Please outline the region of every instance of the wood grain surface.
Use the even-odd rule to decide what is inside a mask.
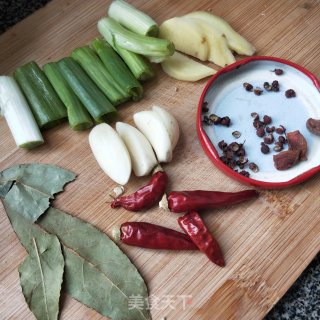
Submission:
[[[216,267],[202,254],[195,252],[160,252],[121,245],[123,250],[137,266],[147,283],[154,302],[160,300],[161,304],[154,303],[152,310],[153,319],[181,320],[244,319],[261,319],[283,295],[314,257],[320,248],[319,175],[303,184],[283,191],[263,191],[259,200],[231,208],[204,213],[204,220],[221,244],[227,263],[225,268]],[[263,0],[259,1],[217,0],[182,1],[164,0],[131,0],[133,4],[152,16],[158,22],[196,10],[208,10],[224,18],[238,31],[256,46],[258,55],[270,55],[292,60],[320,77],[320,2],[315,0]],[[130,220],[153,222],[179,230],[175,214],[166,213],[156,208],[144,214],[135,214],[121,210],[111,210],[108,203],[108,192],[114,185],[98,166],[91,153],[88,143],[88,132],[74,132],[65,124],[44,132],[46,144],[32,151],[18,150],[15,145],[5,121],[0,119],[0,170],[19,163],[37,162],[55,164],[78,173],[78,179],[67,186],[54,202],[55,207],[62,209],[95,225],[109,235],[114,225]],[[32,60],[37,61],[41,65],[49,61],[55,61],[69,54],[72,49],[85,44],[98,35],[96,21],[105,14],[110,1],[54,0],[45,7],[12,28],[0,37],[0,74],[10,74],[16,67]],[[211,189],[229,191],[244,190],[245,186],[232,180],[216,169],[204,154],[197,137],[195,123],[197,102],[206,82],[190,83],[180,82],[168,77],[157,67],[157,78],[145,85],[145,97],[141,102],[125,104],[119,108],[119,119],[131,123],[134,112],[148,108],[153,104],[158,104],[170,109],[180,123],[182,135],[174,154],[173,162],[165,166],[170,178],[170,189]],[[33,319],[22,294],[19,282],[18,267],[26,255],[11,227],[2,205],[0,205],[0,229],[1,233],[0,252],[0,319]],[[76,320],[83,319],[106,319],[63,293],[60,319]],[[146,182],[148,178],[131,178],[126,191],[131,192]],[[182,296],[187,296],[184,306]]]

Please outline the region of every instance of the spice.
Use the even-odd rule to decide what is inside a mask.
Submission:
[[[316,120],[316,119],[309,118],[306,123],[306,126],[309,131],[314,134],[320,136],[320,120]]]
[[[256,87],[254,90],[254,94],[258,96],[260,96],[262,93],[263,92],[261,88],[260,87]]]
[[[285,133],[286,131],[285,127],[281,125],[279,126],[281,127],[276,128],[275,131],[277,134],[281,135]]]
[[[221,118],[220,124],[228,127],[230,126],[231,122],[230,118],[228,116],[224,116],[226,117]]]
[[[271,85],[272,87],[272,91],[277,92],[279,91],[279,82],[276,80],[274,80]]]
[[[273,149],[275,152],[279,152],[283,150],[283,143],[279,142],[276,142],[274,148]]]
[[[259,137],[263,137],[265,135],[265,131],[264,128],[258,128],[256,131],[256,135]]]
[[[283,151],[278,154],[273,156],[273,158],[274,164],[277,170],[286,170],[292,167],[299,162],[300,152],[301,151],[295,150],[286,150],[288,151]]]
[[[130,211],[134,211],[134,212],[148,209],[158,202],[159,202],[165,191],[168,182],[168,178],[165,172],[158,168],[157,168],[151,179],[148,184],[144,186],[132,194],[114,199],[111,204],[112,208],[122,207]]]
[[[254,163],[252,162],[253,163],[249,163],[249,169],[254,172],[257,173],[259,170],[258,166]]]
[[[221,150],[225,150],[226,149],[228,145],[227,144],[224,140],[221,140],[218,144],[218,145]]]
[[[273,72],[277,75],[282,75],[284,73],[282,69],[274,69]]]
[[[120,229],[114,229],[113,232],[115,238],[119,238],[124,243],[128,245],[151,249],[166,250],[198,250],[198,248],[193,242],[186,234],[161,226],[149,223],[143,222],[126,222],[121,225]]]
[[[250,177],[250,173],[247,171],[245,170],[243,170],[239,172],[239,174],[244,176],[248,178]]]
[[[272,86],[268,83],[270,82],[264,82],[264,86],[263,84],[265,90],[267,91],[271,91],[272,90]]]
[[[272,127],[266,126],[265,130],[266,130],[267,133],[271,133],[275,131],[275,127],[273,125]]]
[[[299,130],[297,130],[293,132],[289,132],[287,135],[287,139],[289,147],[289,150],[297,150],[301,153],[300,154],[299,160],[307,160],[307,155],[306,157],[307,151],[307,142],[303,135],[301,134]]]
[[[206,101],[204,101],[202,105],[202,111],[203,113],[207,113],[209,110],[208,106],[208,102]]]
[[[233,137],[237,139],[241,137],[241,133],[239,131],[235,131],[233,132],[232,133]]]
[[[216,125],[220,123],[221,123],[221,118],[218,116],[214,114],[211,114],[209,117],[210,121],[214,124]]]
[[[203,221],[198,213],[194,211],[192,211],[179,218],[178,217],[178,222],[181,227],[191,239],[194,243],[199,249],[201,251],[206,254],[209,259],[214,263],[221,267],[225,266],[225,263],[221,249],[217,241],[209,231],[206,227]]]
[[[272,118],[270,116],[266,115],[264,115],[263,120],[264,124],[266,125],[271,124],[272,120]]]
[[[262,143],[261,146],[261,151],[263,154],[267,154],[271,151],[270,150],[269,146],[264,143]]]
[[[294,90],[293,89],[289,89],[285,91],[285,96],[288,98],[296,97],[296,94]]]
[[[259,120],[259,116],[258,113],[254,112],[253,113],[252,111],[251,116],[254,120]]]
[[[268,135],[264,137],[264,143],[267,144],[272,144],[274,141],[274,137],[272,133],[268,134]]]
[[[285,144],[286,142],[286,138],[284,136],[280,136],[279,135],[278,140],[281,144]]]
[[[187,212],[193,210],[202,210],[219,208],[227,206],[230,206],[258,197],[257,191],[253,190],[248,190],[237,192],[226,192],[212,191],[196,190],[194,191],[173,191],[168,194],[168,196],[164,195],[159,205],[163,208],[168,209],[172,212],[179,213]]]
[[[253,86],[249,83],[245,83],[247,82],[243,83],[243,87],[246,89],[244,90],[251,91],[253,90]]]

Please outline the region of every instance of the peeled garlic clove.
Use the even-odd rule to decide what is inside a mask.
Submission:
[[[165,126],[156,112],[150,111],[142,111],[134,114],[134,120],[135,124],[138,128],[145,136],[151,144],[156,154],[157,158],[159,162],[170,162],[172,159],[172,148],[171,141],[169,135]]]
[[[173,151],[179,139],[180,133],[179,125],[177,120],[175,119],[173,115],[163,108],[158,106],[152,106],[152,111],[156,112],[162,122],[165,126],[170,138],[172,146]]]
[[[98,163],[102,169],[112,180],[121,185],[125,185],[128,181],[130,177],[131,173],[131,161],[129,153],[124,143],[120,137],[117,133],[112,127],[107,124],[103,123],[96,126],[92,129],[89,135],[89,143],[92,151]]]
[[[148,175],[151,171],[157,164],[157,160],[155,156],[154,152],[148,140],[139,130],[132,126],[128,124],[121,122],[116,122],[116,130],[124,142],[129,152],[131,158],[132,166],[134,172],[137,177]]]

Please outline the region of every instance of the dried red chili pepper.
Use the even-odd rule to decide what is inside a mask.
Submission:
[[[165,191],[168,179],[167,174],[163,171],[158,171],[153,174],[151,179],[148,184],[144,186],[132,194],[130,195],[120,197],[113,200],[111,204],[111,208],[122,207],[127,210],[136,212],[137,211],[145,210],[150,208],[154,205],[159,202]]]
[[[189,237],[185,234],[168,228],[153,224],[144,222],[127,222],[121,225],[120,229],[114,230],[114,237],[119,239],[124,243],[128,245],[135,246],[152,249],[169,250],[198,250],[198,248]]]
[[[194,210],[201,210],[217,208],[234,205],[257,197],[259,193],[255,190],[247,190],[233,193],[229,192],[207,191],[199,190],[194,191],[176,191],[170,192],[168,196],[164,195],[162,199],[159,204],[160,207],[171,210],[171,212],[180,213],[186,212]]]
[[[203,221],[197,212],[192,211],[179,218],[178,217],[178,222],[181,227],[191,239],[194,243],[199,249],[200,251],[204,252],[211,261],[221,267],[225,266],[225,263],[221,249],[217,241],[209,231],[206,227]]]

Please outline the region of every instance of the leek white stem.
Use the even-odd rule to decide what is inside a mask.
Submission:
[[[17,146],[23,148],[33,148],[43,143],[44,141],[37,124],[27,102],[15,80],[9,76],[0,76],[0,110],[6,120]]]
[[[147,15],[126,2],[121,0],[113,1],[109,8],[108,15],[112,18],[116,20],[128,29],[138,34],[152,36],[157,37],[159,31],[157,23],[151,18]]]

